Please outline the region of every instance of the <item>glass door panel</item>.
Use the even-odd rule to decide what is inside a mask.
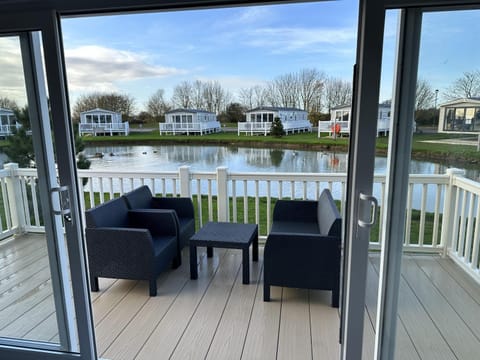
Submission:
[[[40,184],[37,168],[37,158],[34,150],[30,109],[27,95],[20,40],[19,36],[0,37],[0,48],[4,58],[0,82],[0,94],[2,111],[13,116],[15,120],[14,125],[2,124],[1,134],[5,145],[2,149],[2,198],[1,219],[2,231],[0,245],[0,337],[5,338],[30,340],[56,344],[60,344],[60,333],[65,331],[59,328],[52,277],[52,266],[49,254],[54,249],[50,249],[45,231],[45,197],[40,195],[45,185]]]
[[[55,151],[55,133],[58,139],[58,124],[53,119],[54,101],[48,96],[41,32],[32,32],[0,37],[0,47],[2,55],[0,62],[0,111],[14,119],[9,126],[1,126],[3,142],[1,153],[0,188],[0,358],[32,359],[51,358],[93,358],[92,344],[78,339],[88,337],[89,332],[80,330],[77,323],[81,320],[89,331],[89,310],[85,310],[85,304],[88,300],[85,294],[84,270],[75,255],[73,271],[70,266],[72,249],[81,243],[78,231],[72,235],[72,212],[70,205],[73,187],[64,179],[62,187],[57,168],[61,169],[69,159]],[[75,288],[84,288],[82,295],[75,294],[72,284],[73,278],[77,279]],[[73,222],[74,227],[78,227],[78,222]],[[63,146],[62,140],[56,143]],[[68,134],[61,137],[68,139]]]

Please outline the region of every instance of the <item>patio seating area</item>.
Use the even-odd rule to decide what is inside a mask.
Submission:
[[[218,249],[212,258],[208,258],[204,247],[198,249],[199,272],[197,280],[190,280],[188,249],[184,248],[182,265],[178,269],[164,271],[157,279],[158,297],[148,297],[148,281],[100,279],[100,292],[91,293],[98,352],[105,359],[185,359],[189,358],[226,359],[338,359],[339,346],[338,342],[339,310],[330,306],[330,291],[324,291],[272,287],[272,302],[263,302],[263,249],[261,246],[259,261],[251,263],[251,281],[249,285],[242,284],[242,251]],[[397,359],[473,359],[480,346],[480,286],[448,258],[443,258],[436,255],[404,255],[399,303]],[[27,234],[0,241],[0,336],[15,336],[54,341],[56,337],[53,307],[46,306],[52,299],[46,276],[46,253],[44,235]],[[378,279],[379,253],[371,253],[369,262],[365,319],[364,357],[372,358]]]

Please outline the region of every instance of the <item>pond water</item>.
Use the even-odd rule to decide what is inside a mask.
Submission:
[[[177,170],[180,166],[189,165],[192,170],[207,171],[213,171],[220,166],[226,166],[230,171],[245,172],[270,172],[343,173],[347,172],[347,154],[323,151],[313,151],[282,149],[248,148],[238,147],[214,146],[163,145],[155,146],[127,146],[87,147],[84,152],[91,161],[91,169],[100,170],[109,170],[168,171]],[[443,174],[446,170],[446,166],[430,162],[411,160],[411,174]],[[386,157],[375,157],[375,173],[380,174],[386,173],[387,161]],[[478,171],[469,170],[468,177],[478,180]],[[97,158],[94,154],[103,154],[103,158]]]
[[[214,172],[217,167],[225,166],[232,172],[337,173],[347,173],[348,154],[323,151],[313,151],[282,149],[248,148],[238,147],[214,146],[163,145],[155,146],[128,146],[86,147],[85,154],[91,159],[91,170],[166,171],[177,171],[180,166],[189,165],[192,171],[205,171]],[[411,174],[444,174],[447,167],[436,163],[411,160]],[[430,185],[427,191],[427,211],[433,211],[435,204],[436,187]],[[375,157],[375,174],[385,174],[387,166],[387,157]],[[419,210],[421,198],[421,185],[415,185],[413,191],[413,207]],[[332,189],[333,196],[337,199],[341,198],[342,191],[339,184],[334,185]],[[373,195],[381,199],[381,188],[379,184],[374,184]],[[478,181],[478,171],[468,170],[467,176]],[[307,189],[309,198],[314,196],[316,190],[313,184]],[[247,190],[249,195],[253,195],[255,191],[252,183]],[[272,194],[276,194],[279,189],[273,189],[277,184],[272,184]],[[261,185],[259,195],[265,195],[265,189]],[[296,196],[301,197],[301,188]],[[102,157],[95,157],[96,154],[102,154]]]

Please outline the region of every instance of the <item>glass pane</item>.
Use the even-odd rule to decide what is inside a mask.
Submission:
[[[28,346],[52,348],[52,344],[60,344],[62,349],[71,350],[66,329],[70,327],[70,333],[75,327],[67,326],[65,302],[73,302],[71,295],[71,282],[67,271],[59,272],[60,268],[68,269],[68,261],[63,226],[58,217],[50,215],[49,187],[58,186],[55,170],[55,157],[51,136],[45,136],[43,131],[49,133],[50,119],[43,120],[43,126],[46,130],[39,130],[42,114],[49,117],[46,90],[27,89],[25,84],[33,85],[32,79],[33,75],[24,73],[21,42],[28,43],[27,35],[20,36],[0,37],[0,52],[2,56],[0,63],[0,102],[1,111],[17,121],[11,121],[9,125],[2,124],[1,131],[3,146],[0,155],[0,244],[0,341],[10,339],[43,342],[36,344],[29,343]],[[44,81],[43,68],[40,63],[38,77],[38,81]],[[39,36],[31,41],[39,46],[35,48],[40,52]],[[31,107],[28,98],[39,98]],[[66,284],[66,290],[59,285]]]

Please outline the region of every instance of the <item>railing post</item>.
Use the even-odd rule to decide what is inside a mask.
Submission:
[[[17,228],[19,233],[23,232],[25,228],[25,210],[23,206],[24,203],[22,197],[21,186],[19,178],[17,176],[17,171],[19,167],[17,163],[8,163],[4,164],[4,168],[10,172],[10,176],[6,179],[6,183],[8,199],[8,204],[4,204],[9,207],[12,225],[12,228]]]
[[[445,196],[443,214],[442,223],[441,238],[440,242],[443,247],[443,254],[444,258],[447,255],[449,246],[451,246],[453,240],[452,235],[453,237],[452,230],[455,219],[454,219],[456,199],[457,194],[455,190],[453,185],[453,181],[456,176],[463,176],[465,173],[465,171],[460,169],[455,168],[451,168],[446,170],[446,174],[449,175],[449,181],[445,192]]]
[[[190,175],[190,167],[188,166],[181,166],[179,169],[180,190],[180,196],[182,197],[186,197],[190,198],[191,196]]]
[[[218,167],[217,170],[217,217],[218,221],[223,222],[228,221],[229,217],[229,209],[228,188],[227,167]]]

